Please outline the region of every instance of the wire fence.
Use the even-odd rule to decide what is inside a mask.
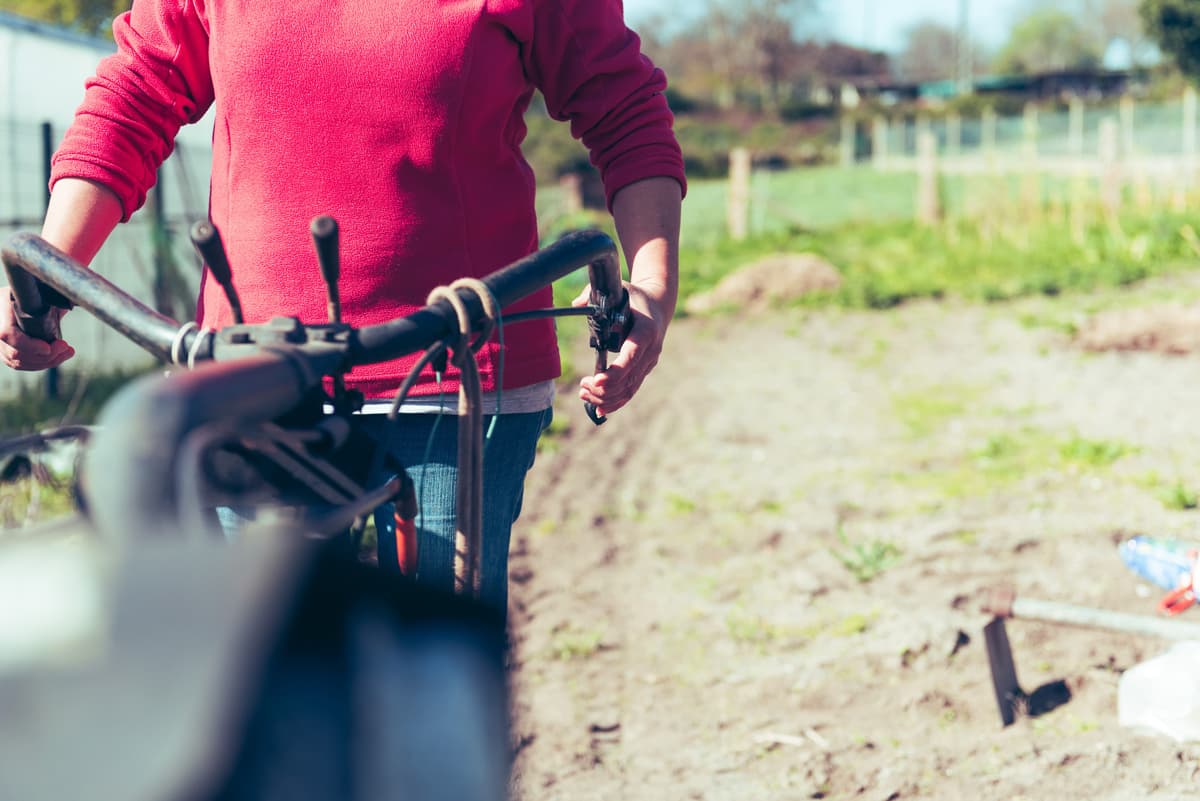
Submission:
[[[190,243],[187,230],[194,221],[206,217],[211,157],[210,149],[177,141],[175,151],[160,170],[156,192],[128,223],[118,226],[92,263],[91,267],[150,306],[172,305],[168,312],[189,319],[193,311],[202,266]],[[18,231],[39,232],[47,199],[47,158],[61,139],[63,130],[48,123],[0,119],[0,240]],[[77,356],[64,367],[90,374],[141,368],[153,362],[146,353],[85,313],[71,313],[64,320],[64,337],[76,348]],[[23,387],[45,380],[40,376],[0,370],[0,398],[13,396]],[[171,293],[155,292],[156,283],[175,287]],[[167,247],[159,249],[158,241],[165,241]],[[164,283],[161,272],[170,272]]]
[[[856,126],[853,151],[844,144],[843,154],[852,152],[882,169],[916,169],[921,139],[926,133],[932,136],[945,170],[972,172],[987,164],[988,171],[1078,173],[1081,162],[1118,157],[1134,169],[1153,174],[1181,177],[1176,169],[1181,162],[1197,159],[1197,97],[1190,88],[1184,95],[1164,101],[1140,102],[1128,95],[1115,104],[1090,105],[1081,100],[1048,109],[1030,105],[1020,114],[1000,115],[987,111],[975,116],[939,115],[909,115],[897,118],[878,117],[870,124]],[[1105,153],[1108,129],[1115,132],[1112,153]]]

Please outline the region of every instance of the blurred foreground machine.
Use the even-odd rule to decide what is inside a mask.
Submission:
[[[317,543],[266,534],[234,545],[200,539],[145,538],[118,552],[81,533],[81,524],[17,541],[0,540],[0,801],[230,801],[411,799],[417,801],[500,801],[507,797],[509,768],[503,626],[497,618],[462,599],[435,594],[340,559]]]

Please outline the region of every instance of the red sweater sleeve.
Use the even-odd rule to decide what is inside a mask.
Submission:
[[[673,116],[665,100],[666,76],[641,53],[639,37],[625,25],[621,0],[532,0],[532,26],[523,51],[526,73],[544,95],[550,115],[559,120],[570,120],[572,134],[588,148],[591,161],[601,172],[610,209],[615,193],[632,182],[652,177],[672,177],[687,191],[681,151],[673,132]]]
[[[132,11],[118,17],[113,27],[118,50],[99,64],[96,75],[87,81],[84,99],[52,163],[51,184],[64,177],[84,178],[101,183],[118,194],[126,221],[144,203],[147,191],[155,182],[157,170],[173,150],[175,136],[182,125],[200,120],[214,99],[208,59],[208,35],[197,0],[137,0]]]

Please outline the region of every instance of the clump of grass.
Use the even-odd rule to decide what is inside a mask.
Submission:
[[[697,505],[694,500],[686,496],[675,493],[670,493],[665,498],[669,513],[673,516],[686,516],[694,513],[697,509]]]
[[[869,614],[854,613],[836,622],[829,630],[833,635],[841,637],[851,637],[860,635],[865,633],[877,617],[876,613]]]
[[[1200,495],[1194,490],[1178,480],[1173,483],[1159,489],[1158,496],[1166,508],[1178,511],[1190,511],[1200,507]]]
[[[1155,470],[1138,479],[1136,483],[1150,491],[1167,509],[1178,511],[1189,511],[1200,508],[1200,494],[1188,483],[1178,477],[1167,481]]]
[[[740,610],[736,610],[728,614],[725,621],[728,633],[734,641],[747,644],[764,645],[773,642],[779,638],[780,632],[777,627],[758,615],[752,615]]]
[[[893,412],[914,437],[923,437],[931,435],[953,420],[966,414],[972,400],[979,395],[978,389],[961,385],[943,385],[900,394],[892,398]]]
[[[603,633],[597,630],[584,630],[569,626],[555,633],[551,645],[551,652],[556,659],[566,661],[588,658],[600,650],[603,640]]]
[[[1102,468],[1110,466],[1125,456],[1137,452],[1137,447],[1116,441],[1087,439],[1076,435],[1060,443],[1059,454],[1065,463],[1079,465],[1091,468]]]
[[[884,572],[897,564],[903,555],[901,549],[892,542],[877,540],[860,543],[851,543],[843,527],[838,527],[837,538],[843,547],[839,549],[831,549],[831,554],[861,583],[869,583]]]

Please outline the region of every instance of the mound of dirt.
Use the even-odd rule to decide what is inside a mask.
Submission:
[[[1088,320],[1075,337],[1076,344],[1086,350],[1098,352],[1109,351],[1149,351],[1171,354],[1189,354],[1200,350],[1200,307],[1176,305],[1119,310],[1101,313]]]
[[[792,301],[813,292],[837,290],[842,284],[841,274],[833,265],[812,254],[776,254],[764,258],[739,269],[724,279],[710,291],[693,296],[685,305],[686,311],[692,314],[702,314],[723,308],[734,308],[758,312],[771,306]]]

